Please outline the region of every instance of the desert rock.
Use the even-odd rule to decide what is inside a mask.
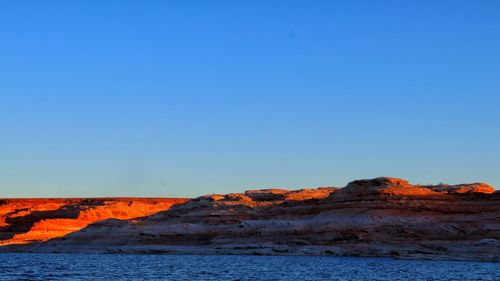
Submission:
[[[390,256],[395,258],[500,261],[500,194],[487,184],[437,185],[414,185],[402,179],[382,177],[373,179],[353,181],[343,188],[322,188],[291,191],[283,189],[250,190],[242,193],[207,195],[176,204],[169,208],[148,216],[125,220],[108,219],[96,222],[63,237],[43,242],[3,247],[2,251],[75,252],[131,253],[185,253],[208,254],[321,255]]]

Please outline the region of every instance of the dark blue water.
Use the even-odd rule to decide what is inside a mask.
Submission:
[[[83,254],[0,254],[0,280],[413,280],[500,280],[500,263],[421,261],[409,261],[380,258],[321,257],[307,256],[212,256],[182,255],[105,255]]]

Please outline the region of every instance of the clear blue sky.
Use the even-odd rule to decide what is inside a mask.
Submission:
[[[405,178],[416,183],[455,183],[483,181],[500,188],[500,1],[464,1],[1,1],[0,6],[0,197],[159,196],[195,196],[207,193],[237,192],[248,188],[342,186],[351,180],[385,175]]]

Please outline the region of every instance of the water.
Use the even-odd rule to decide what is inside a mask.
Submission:
[[[0,280],[160,280],[302,280],[461,280],[500,280],[500,263],[426,261],[410,261],[381,258],[365,258],[302,256],[208,256],[186,255],[109,255],[87,254],[0,254]]]

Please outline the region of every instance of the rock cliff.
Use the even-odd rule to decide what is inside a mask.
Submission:
[[[292,191],[280,189],[252,190],[241,193],[206,195],[174,205],[169,209],[139,218],[125,220],[109,219],[96,222],[63,237],[44,242],[9,246],[0,249],[6,251],[139,253],[163,253],[304,255],[392,256],[398,258],[500,261],[500,193],[490,186],[482,183],[455,185],[413,185],[401,179],[383,177],[374,179],[353,181],[343,188],[329,188],[307,189]]]
[[[112,218],[121,219],[127,219],[145,216],[166,210],[174,204],[184,202],[188,199],[137,198],[89,198],[87,199],[0,199],[0,246],[12,244],[23,244],[44,241],[64,236],[69,233],[77,231],[92,223]]]

